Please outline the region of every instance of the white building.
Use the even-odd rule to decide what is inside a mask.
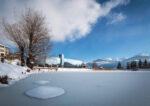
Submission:
[[[8,47],[4,45],[0,44],[0,58],[3,57],[7,57],[5,56],[9,55],[9,47]]]

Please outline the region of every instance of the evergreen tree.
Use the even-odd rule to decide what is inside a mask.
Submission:
[[[128,69],[130,69],[130,63],[128,61],[126,67]]]
[[[141,58],[138,63],[138,67],[141,68],[142,68],[142,63]]]
[[[134,71],[136,69],[137,65],[136,66],[136,61],[132,61],[131,63],[131,67]]]
[[[117,69],[121,69],[122,68],[121,63],[119,60],[117,67]]]
[[[143,64],[144,69],[146,67],[147,67],[148,64],[146,58]]]

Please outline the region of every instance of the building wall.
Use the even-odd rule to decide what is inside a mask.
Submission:
[[[64,65],[64,55],[62,54],[59,55],[60,61],[60,66],[63,67]]]
[[[5,54],[8,55],[9,55],[9,48],[7,47],[5,47]]]
[[[9,47],[7,47],[3,45],[0,44],[0,59],[2,56],[7,57],[5,56],[9,55]]]

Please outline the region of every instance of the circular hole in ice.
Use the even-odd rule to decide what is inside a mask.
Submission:
[[[64,89],[55,87],[43,86],[41,86],[30,90],[24,93],[27,95],[31,97],[37,98],[40,99],[47,99],[59,96],[65,93]]]
[[[49,81],[43,81],[45,80],[41,81],[36,81],[32,82],[35,84],[42,85],[49,83]]]

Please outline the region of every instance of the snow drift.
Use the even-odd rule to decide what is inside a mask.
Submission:
[[[35,98],[42,99],[47,99],[59,96],[65,93],[64,89],[55,87],[43,86],[41,86],[30,90],[25,93],[27,95]]]
[[[9,84],[12,84],[12,82],[19,80],[27,76],[27,75],[21,73],[23,72],[24,73],[27,69],[27,67],[23,67],[15,65],[14,65],[3,63],[0,62],[0,76],[6,76],[7,75],[9,79],[12,79],[10,80],[9,80]],[[5,85],[0,83],[0,87],[5,87],[9,85]]]
[[[28,67],[23,67],[15,65],[8,64],[2,63],[0,61],[0,76],[5,76],[6,75],[10,78],[16,80],[14,79],[18,79],[22,76],[22,72],[25,72],[27,68]]]

